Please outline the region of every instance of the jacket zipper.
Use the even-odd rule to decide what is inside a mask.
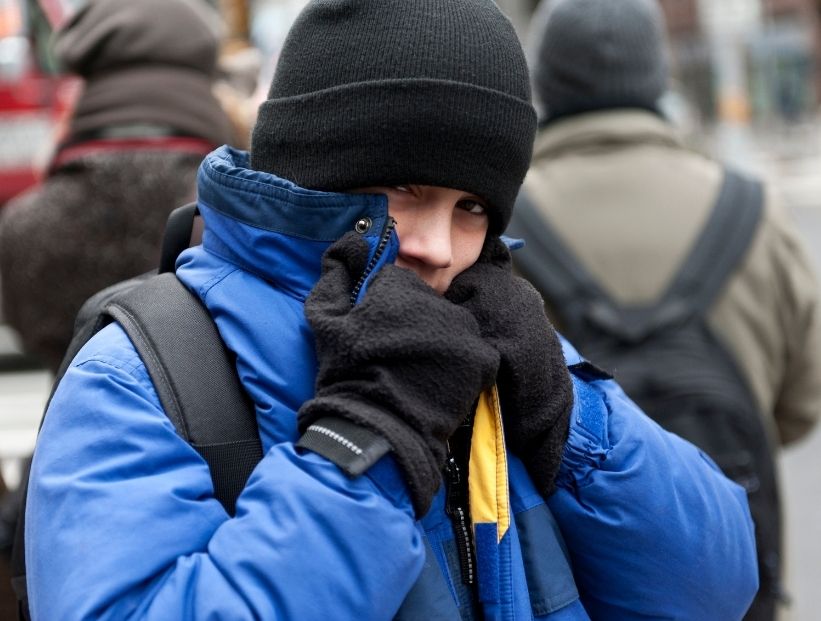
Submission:
[[[360,291],[386,249],[390,236],[395,227],[396,221],[391,217],[387,215],[385,227],[376,248],[375,252],[353,289],[351,293],[350,302],[351,306],[354,306]]]
[[[446,513],[453,523],[463,583],[472,586],[475,582],[475,563],[468,505],[468,484],[467,477],[463,475],[457,457],[450,451],[445,467],[448,483],[446,498]],[[351,292],[350,303],[354,306],[359,293],[384,252],[396,223],[392,217],[388,216],[374,254]],[[471,426],[465,425],[459,430],[466,432],[466,438],[451,438],[455,440],[461,440],[459,448],[462,452],[469,451],[470,444]],[[464,459],[464,471],[467,472],[467,460]]]
[[[464,446],[458,446],[456,451],[449,451],[448,458],[445,465],[445,472],[447,479],[446,505],[445,510],[453,525],[460,564],[463,584],[473,585],[475,581],[475,558],[472,538],[468,497],[467,461],[460,458],[459,450],[464,453]],[[464,438],[457,438],[458,433],[450,440],[458,442]],[[470,443],[468,434],[467,439],[467,449],[469,450]],[[470,433],[470,426],[465,430]],[[460,460],[464,466],[460,468]]]

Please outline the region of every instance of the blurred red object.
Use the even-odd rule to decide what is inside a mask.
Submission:
[[[81,82],[77,77],[57,74],[48,47],[48,38],[55,26],[61,24],[68,14],[68,3],[57,0],[0,0],[0,205],[34,184],[46,168],[53,148],[79,91]]]
[[[60,134],[63,120],[69,111],[79,80],[72,78],[51,76],[29,72],[12,83],[0,81],[0,205],[36,183],[48,165],[52,149]]]

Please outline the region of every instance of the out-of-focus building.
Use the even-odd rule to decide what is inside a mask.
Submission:
[[[730,162],[762,172],[772,161],[805,157],[817,158],[821,153],[821,125],[819,117],[821,98],[821,0],[657,0],[664,11],[670,36],[673,81],[670,92],[662,99],[662,110],[682,131],[682,136],[694,147]],[[528,21],[540,0],[496,0],[511,19],[524,39],[528,32]]]
[[[774,126],[794,124],[814,119],[821,96],[821,39],[821,0],[659,0],[666,17],[670,34],[675,88],[692,106],[701,123],[707,128],[726,119],[766,130]],[[498,0],[499,5],[509,16],[522,34],[538,0]]]
[[[814,117],[821,93],[818,64],[821,42],[816,0],[660,0],[668,22],[675,72],[681,88],[695,106],[705,123],[719,120],[722,115],[748,115],[750,123],[757,126],[800,122]],[[717,69],[716,45],[736,46],[741,80],[746,88],[743,101],[722,102],[722,74]]]

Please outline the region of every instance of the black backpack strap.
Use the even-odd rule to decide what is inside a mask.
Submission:
[[[591,304],[616,308],[610,298],[553,229],[523,189],[518,195],[512,217],[506,232],[507,236],[526,239],[525,245],[512,254],[517,268],[540,292],[560,318],[569,336],[577,330],[588,313]]]
[[[163,407],[179,434],[199,452],[208,464],[216,497],[230,515],[234,515],[236,501],[255,466],[263,458],[254,409],[240,383],[232,357],[225,348],[214,322],[200,301],[183,286],[173,273],[177,256],[190,245],[196,226],[197,206],[192,203],[177,209],[169,216],[162,252],[160,275],[152,272],[112,285],[89,298],[78,313],[73,337],[57,373],[46,409],[62,377],[78,352],[93,335],[113,320],[119,321],[140,355],[154,384]],[[30,620],[28,601],[24,546],[25,510],[28,480],[26,475],[21,484],[22,501],[16,528],[11,561],[12,585],[17,596],[18,618],[24,621]]]
[[[105,311],[120,324],[129,336],[142,359],[154,384],[163,408],[179,433],[199,452],[209,465],[216,496],[230,515],[234,514],[236,500],[252,471],[262,457],[262,450],[254,408],[240,384],[232,357],[224,346],[213,320],[199,300],[171,273],[159,275],[128,291],[108,304]]]
[[[195,218],[199,213],[196,201],[174,209],[168,216],[160,256],[159,273],[167,273],[175,271],[176,260],[180,253],[190,246],[194,225]]]
[[[569,337],[574,337],[583,331],[585,321],[590,321],[627,342],[637,342],[664,326],[682,322],[697,313],[703,313],[712,305],[727,279],[746,251],[757,229],[763,208],[763,189],[760,183],[727,169],[716,202],[707,221],[685,260],[660,299],[654,304],[629,308],[621,307],[604,291],[538,211],[524,191],[520,192],[507,235],[526,238],[527,244],[513,254],[517,267],[541,292],[561,319]]]
[[[749,247],[758,227],[763,209],[763,188],[760,182],[727,169],[715,205],[701,233],[662,298],[662,303],[671,304],[685,300],[692,311],[700,313],[706,312],[713,304],[730,274],[736,269]]]

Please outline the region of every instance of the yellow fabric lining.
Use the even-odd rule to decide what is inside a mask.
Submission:
[[[500,541],[509,528],[510,520],[508,485],[508,473],[500,406],[496,386],[480,395],[475,414],[469,462],[469,482],[470,508],[473,523],[495,523],[497,527],[497,542]]]

